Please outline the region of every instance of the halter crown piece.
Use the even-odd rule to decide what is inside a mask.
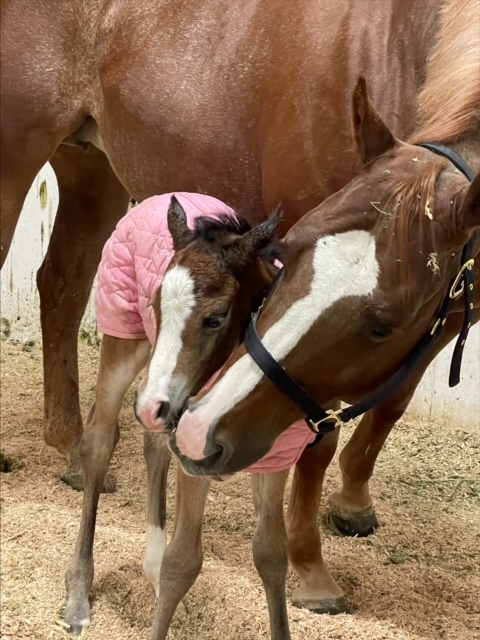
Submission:
[[[327,433],[374,408],[383,404],[411,375],[442,334],[448,315],[457,299],[463,296],[464,302],[464,321],[452,355],[449,379],[449,387],[459,384],[463,351],[473,319],[473,293],[475,282],[473,267],[474,238],[471,238],[463,248],[461,258],[461,266],[450,284],[431,329],[423,337],[403,365],[390,378],[363,401],[351,406],[334,411],[325,409],[309,396],[303,387],[281,366],[264,346],[258,335],[256,324],[264,304],[254,313],[245,333],[245,345],[248,353],[270,381],[272,382],[302,410],[306,416],[306,424],[318,435],[310,446],[314,446]],[[471,183],[475,176],[474,172],[461,156],[447,146],[431,143],[426,143],[418,145],[448,159]],[[272,284],[265,299],[269,296],[284,271],[280,270]]]

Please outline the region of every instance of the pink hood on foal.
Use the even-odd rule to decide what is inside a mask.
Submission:
[[[173,246],[167,223],[167,213],[172,193],[148,198],[135,207],[122,218],[104,247],[98,273],[98,283],[96,295],[97,322],[101,333],[123,339],[147,339],[153,344],[156,338],[156,322],[152,302],[173,256]],[[305,447],[314,440],[314,435],[303,420],[295,423],[278,438],[269,453],[247,470],[251,473],[275,472],[291,468],[298,460]],[[213,197],[192,193],[174,193],[186,213],[189,226],[193,228],[195,219],[200,216],[215,217],[219,214],[235,214],[231,208]]]

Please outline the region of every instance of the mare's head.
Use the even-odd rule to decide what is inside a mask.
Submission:
[[[286,236],[282,255],[285,268],[258,321],[258,332],[268,350],[320,405],[341,399],[351,404],[362,400],[399,369],[426,332],[431,331],[436,314],[459,268],[462,247],[480,225],[480,177],[471,183],[447,161],[424,148],[397,140],[369,102],[364,81],[359,82],[353,98],[354,134],[365,165],[357,177],[298,222]],[[281,432],[303,415],[300,409],[272,383],[267,380],[242,345],[231,356],[213,385],[189,400],[188,409],[181,418],[171,444],[187,472],[194,474],[228,474],[245,468],[265,455]],[[452,313],[444,334],[450,339],[457,332],[464,313]],[[411,394],[405,391],[396,407],[400,414]],[[462,310],[462,299],[453,310]]]
[[[234,348],[241,342],[244,330],[253,309],[257,307],[276,270],[273,265],[275,257],[275,234],[279,220],[278,211],[261,224],[253,228],[241,217],[226,215],[196,218],[194,230],[188,228],[186,215],[179,202],[173,197],[168,213],[168,227],[172,237],[175,253],[154,302],[158,331],[145,375],[139,386],[135,406],[136,415],[145,428],[161,432],[172,424],[189,396],[196,393],[224,363]]]

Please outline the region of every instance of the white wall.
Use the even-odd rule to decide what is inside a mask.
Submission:
[[[58,193],[54,172],[47,164],[33,184],[26,200],[7,262],[1,274],[1,310],[2,334],[9,333],[11,339],[27,340],[40,338],[39,315],[39,299],[36,287],[35,276],[47,247],[58,202]],[[476,325],[471,332],[464,356],[461,383],[454,389],[448,389],[448,376],[451,348],[443,352],[429,368],[409,408],[409,414],[423,419],[450,423],[472,430],[480,430],[480,326]],[[90,300],[82,325],[83,334],[94,341],[97,335],[94,307]]]
[[[40,340],[39,305],[39,297],[36,285],[36,273],[47,250],[58,204],[58,190],[55,175],[51,167],[48,163],[37,176],[26,198],[7,260],[2,270],[0,295],[1,307],[0,313],[2,336],[8,334],[11,339],[23,341],[30,340]],[[91,339],[95,339],[97,333],[94,308],[91,300],[84,316],[82,327]]]

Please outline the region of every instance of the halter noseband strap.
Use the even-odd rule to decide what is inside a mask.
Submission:
[[[456,344],[452,358],[449,380],[450,388],[459,383],[462,358],[464,347],[473,319],[473,293],[474,285],[473,260],[474,242],[472,237],[463,248],[460,269],[450,285],[431,330],[426,333],[408,359],[387,382],[382,385],[365,400],[356,404],[336,411],[325,409],[309,396],[303,387],[279,364],[262,343],[257,331],[256,324],[264,303],[256,313],[252,314],[252,318],[247,328],[244,339],[247,351],[268,379],[272,382],[300,408],[306,416],[306,424],[318,435],[312,445],[316,444],[324,434],[384,403],[410,376],[441,335],[449,313],[456,300],[463,294],[464,298],[464,322]],[[448,158],[457,169],[471,181],[476,176],[470,166],[453,150],[443,145],[425,143],[420,145],[437,154]],[[264,301],[268,298],[282,273],[282,269],[274,280]]]

